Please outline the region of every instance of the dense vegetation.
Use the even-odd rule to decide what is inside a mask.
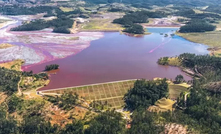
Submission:
[[[175,83],[179,84],[183,82],[184,82],[184,77],[181,75],[177,75],[175,79]]]
[[[143,34],[145,32],[142,26],[137,24],[132,24],[131,26],[126,28],[124,31],[124,32],[128,33],[139,34]]]
[[[64,18],[59,18],[51,20],[52,21],[36,20],[32,21],[28,23],[26,23],[22,25],[11,29],[13,31],[29,31],[40,30],[51,27],[53,28],[53,32],[62,33],[70,33],[69,29],[67,28],[71,28],[73,24],[74,21],[73,20],[69,18],[63,17]]]
[[[131,127],[132,128],[128,129],[128,134],[133,134],[137,133],[142,134],[161,134],[159,133],[163,132],[164,128],[161,124],[160,126],[156,121],[157,119],[156,117],[157,115],[158,114],[149,112],[145,109],[140,109],[142,110],[138,110],[134,112],[132,118]]]
[[[168,85],[166,81],[166,79],[154,81],[147,81],[143,79],[144,80],[137,80],[135,83],[133,88],[128,91],[129,92],[125,94],[124,99],[126,107],[129,110],[134,110],[140,107],[143,108],[147,108],[151,105],[152,105],[158,100],[164,97],[167,97],[168,93]]]
[[[197,74],[200,74],[204,76],[204,80],[206,77],[206,81],[217,81],[221,80],[220,73],[221,75],[221,67],[220,69],[221,62],[221,58],[208,55],[197,55],[188,53],[184,53],[184,54],[179,55],[177,61],[178,59],[181,64],[181,67],[187,68],[191,70]],[[158,60],[158,64],[165,65],[169,65],[169,58],[167,57],[163,57]]]
[[[58,107],[65,110],[69,110],[72,109],[79,103],[78,100],[79,99],[77,94],[74,94],[70,92],[69,93],[65,93],[58,97],[57,95],[57,97],[47,96],[47,100],[51,102],[55,105],[58,105]]]
[[[204,21],[200,20],[191,20],[189,23],[184,26],[181,27],[179,31],[179,32],[183,33],[196,32],[201,32],[212,31],[216,29],[216,26],[214,26]]]
[[[28,23],[26,23],[22,25],[11,29],[11,31],[28,31],[41,30],[45,28],[48,28],[49,26],[46,21],[42,20],[36,20],[32,21]]]
[[[45,67],[45,71],[55,70],[59,68],[59,65],[55,64],[50,64],[52,65],[46,65]]]
[[[4,15],[34,15],[40,13],[46,13],[50,14],[54,11],[59,11],[60,9],[56,7],[50,6],[41,6],[29,7],[31,8],[27,7],[14,5],[4,5],[6,6],[1,6],[0,9],[0,13],[2,13]]]
[[[11,94],[14,92],[16,92],[18,87],[18,82],[20,81],[20,77],[21,73],[13,70],[9,70],[5,68],[1,68],[0,66],[0,91],[5,92],[10,95]]]
[[[4,92],[9,95],[13,94],[13,93],[18,91],[18,86],[19,86],[18,84],[21,78],[22,77],[31,76],[36,78],[36,80],[41,79],[48,79],[48,75],[46,73],[34,74],[33,75],[32,71],[28,72],[23,72],[19,71],[11,70],[5,68],[1,68],[0,66],[0,79],[1,77],[0,84],[0,92]]]
[[[165,14],[161,12],[156,12],[140,11],[136,11],[138,12],[129,13],[125,15],[122,18],[116,19],[112,22],[115,23],[123,25],[125,28],[124,32],[135,34],[143,34],[144,32],[143,28],[142,26],[137,24],[138,23],[147,23],[149,17],[154,18],[159,18],[165,16]]]
[[[81,16],[82,14],[81,10],[77,9],[73,11],[68,12],[64,12],[60,10],[60,9],[56,7],[52,7],[48,8],[44,6],[41,6],[37,7],[32,7],[30,8],[24,7],[24,10],[19,10],[21,7],[17,7],[19,8],[15,10],[13,6],[12,8],[13,8],[12,12],[11,10],[1,9],[4,10],[3,14],[18,15],[24,15],[42,13],[47,13],[43,16],[45,17],[56,16],[57,18],[52,20],[46,21],[42,19],[37,20],[33,20],[17,27],[10,29],[13,31],[28,31],[41,30],[47,28],[53,28],[53,32],[60,33],[65,33],[69,34],[70,32],[69,28],[71,28],[74,22],[72,18]],[[33,11],[30,14],[29,10]],[[17,10],[18,10],[20,11],[18,13]],[[11,9],[10,7],[9,9]],[[32,9],[33,8],[35,9]]]
[[[124,133],[125,129],[125,122],[122,118],[122,116],[121,114],[116,112],[113,110],[109,111],[107,111],[97,116],[89,122],[89,128],[88,128],[85,130],[85,134],[120,134]]]
[[[169,120],[175,122],[183,124],[188,124],[189,127],[202,133],[210,133],[208,134],[217,133],[221,133],[221,117],[220,113],[221,109],[221,104],[219,103],[221,98],[221,93],[218,86],[221,80],[221,73],[220,69],[221,62],[221,58],[207,55],[198,55],[185,53],[178,56],[178,59],[181,64],[180,66],[191,70],[195,73],[198,74],[199,78],[193,80],[193,85],[185,104],[184,96],[186,95],[182,94],[178,100],[178,104],[182,107],[187,107],[183,111],[179,112],[176,111],[172,117],[167,116],[171,119],[166,118],[167,122]],[[165,65],[169,65],[168,61],[169,57],[163,57],[157,63]],[[175,79],[178,81],[183,77],[179,76]],[[177,115],[181,116],[178,118],[177,117]]]

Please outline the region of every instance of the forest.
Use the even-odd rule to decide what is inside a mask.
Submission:
[[[115,23],[120,24],[125,28],[124,32],[135,34],[143,34],[145,32],[142,26],[136,23],[148,23],[148,18],[160,18],[165,16],[166,15],[162,12],[156,12],[140,11],[136,11],[138,12],[129,13],[125,15],[122,18],[116,19],[112,22]]]
[[[63,17],[64,18],[60,18],[54,19],[50,21],[40,20],[42,19],[38,20],[34,20],[28,23],[26,23],[20,26],[13,28],[11,28],[11,31],[30,31],[41,30],[47,28],[53,28],[53,32],[60,33],[65,33],[69,34],[70,33],[69,28],[71,28],[73,24],[74,21],[73,20],[69,18]]]
[[[80,16],[82,12],[78,9],[74,10],[75,11],[65,12],[61,11],[58,7],[58,9],[48,8],[46,14],[45,13],[44,17],[57,16],[57,18],[52,20],[46,21],[42,19],[34,20],[30,21],[29,23],[25,23],[17,27],[11,29],[11,31],[30,31],[41,30],[47,28],[53,28],[53,32],[58,33],[63,33],[70,34],[70,32],[69,28],[71,28],[73,24],[74,20],[71,18]],[[34,14],[39,13],[38,10],[33,10]],[[24,12],[26,12],[25,10]],[[22,14],[24,14],[23,12]]]
[[[132,111],[139,108],[147,108],[152,105],[158,100],[164,97],[167,97],[168,93],[168,85],[166,81],[166,79],[154,81],[147,81],[143,79],[141,80],[137,80],[135,83],[133,88],[128,91],[129,92],[125,94],[124,98],[125,104],[125,108]]]
[[[221,93],[218,87],[221,80],[221,72],[220,70],[221,58],[208,55],[198,55],[187,53],[185,53],[178,56],[178,61],[182,64],[178,67],[190,69],[197,74],[200,74],[197,79],[193,79],[192,83],[193,83],[190,93],[189,97],[187,99],[186,105],[186,109],[177,114],[181,115],[178,119],[173,119],[174,117],[170,118],[176,122],[182,123],[189,124],[188,126],[198,130],[202,133],[221,133],[221,115],[219,114],[221,110],[221,104],[219,103],[221,98]],[[158,60],[158,64],[165,65],[169,65],[170,57],[164,57]],[[182,94],[178,100],[178,105],[184,106],[183,101],[184,98]],[[175,111],[175,117],[177,113]],[[186,117],[185,119],[182,117]]]
[[[198,20],[198,19],[196,20],[192,20],[186,24],[187,25],[181,27],[179,31],[179,32],[183,33],[198,32],[214,31],[216,28],[216,26],[210,24],[202,20]]]
[[[46,65],[45,67],[45,71],[49,71],[58,69],[59,67],[59,65],[57,64],[52,64],[50,65]]]
[[[4,15],[34,15],[40,13],[48,13],[48,14],[52,13],[53,9],[54,11],[58,11],[61,10],[57,7],[49,6],[41,6],[29,7],[14,5],[3,5],[5,6],[0,6],[0,13]]]
[[[18,72],[13,70],[9,70],[5,68],[1,68],[0,66],[0,90],[1,92],[5,92],[10,95],[17,91],[18,81],[19,83],[20,79],[21,72]]]
[[[12,95],[14,93],[18,91],[18,84],[22,76],[23,77],[31,76],[36,78],[36,80],[41,79],[48,79],[48,75],[45,73],[35,74],[34,75],[32,71],[28,72],[23,72],[19,71],[11,70],[4,68],[0,67],[0,79],[1,77],[0,84],[0,92],[4,92],[8,95]]]

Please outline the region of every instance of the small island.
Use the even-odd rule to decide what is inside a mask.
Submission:
[[[59,67],[59,65],[55,64],[50,64],[52,65],[48,65],[45,67],[45,71],[49,71],[58,69]]]

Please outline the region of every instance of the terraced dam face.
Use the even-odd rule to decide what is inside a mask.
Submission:
[[[142,37],[131,37],[115,32],[104,33],[104,37],[97,40],[92,41],[89,47],[83,50],[77,54],[61,59],[59,59],[25,68],[26,71],[32,70],[35,72],[39,72],[43,70],[46,65],[51,64],[60,64],[60,69],[56,73],[56,75],[51,75],[50,77],[51,81],[49,85],[39,90],[41,90],[82,85],[106,82],[123,80],[130,79],[137,79],[142,78],[151,79],[155,77],[164,77],[173,79],[179,74],[184,75],[186,80],[192,79],[187,76],[179,69],[175,67],[167,67],[161,66],[157,64],[157,60],[161,57],[168,56],[175,56],[186,52],[190,53],[201,54],[208,54],[207,46],[190,42],[178,36],[171,36],[171,34],[175,32],[178,28],[148,28],[148,31],[152,33],[151,35],[146,35]]]

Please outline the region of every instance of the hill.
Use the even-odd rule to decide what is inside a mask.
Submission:
[[[188,6],[186,5],[195,6],[201,6],[216,5],[220,5],[221,3],[221,1],[217,0],[206,0],[208,1],[200,0],[184,0],[186,1],[180,0],[153,0],[155,1],[151,0],[86,0],[84,1],[96,4],[101,4],[112,3],[116,2],[121,3],[131,4],[138,7],[152,6],[153,5],[163,6],[171,4],[176,5],[183,5]]]

